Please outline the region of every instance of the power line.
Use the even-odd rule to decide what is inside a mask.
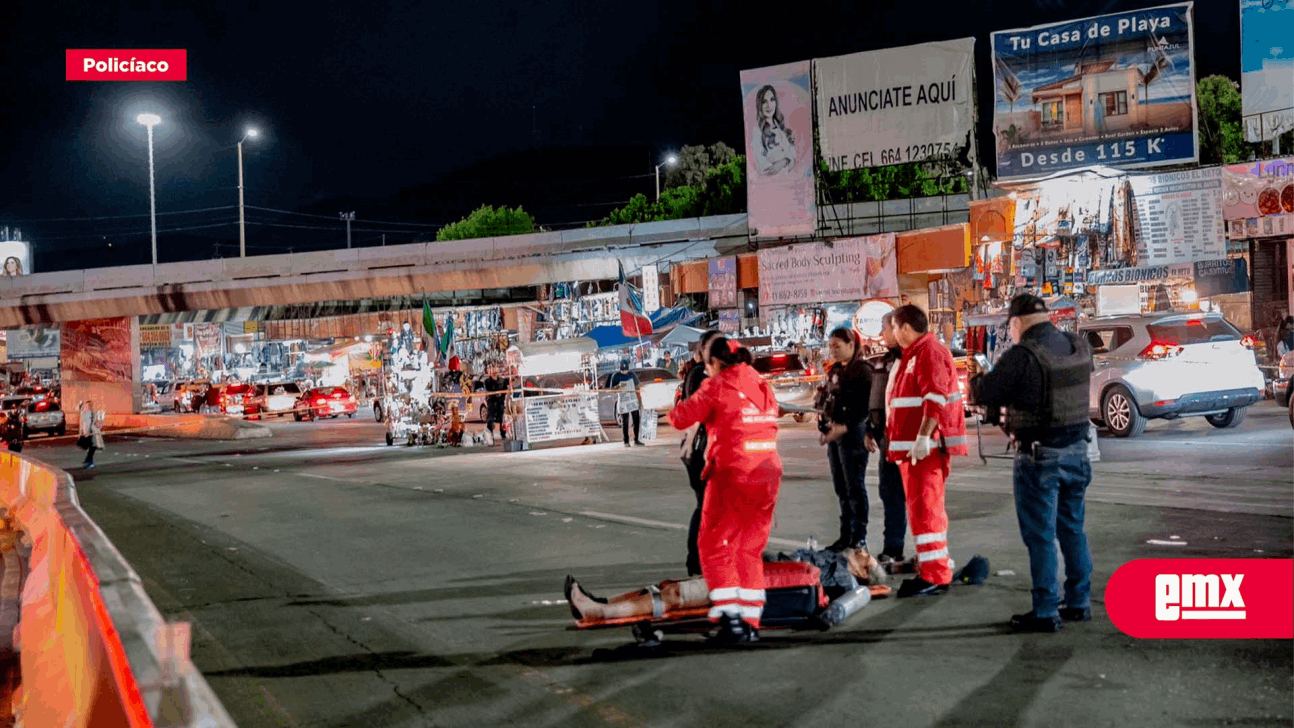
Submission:
[[[56,218],[42,219],[10,220],[10,224],[19,223],[23,224],[47,222],[93,221],[134,218],[150,218],[149,212],[140,214],[122,215],[79,218]],[[236,204],[227,206],[215,207],[181,211],[163,212],[156,213],[159,217],[165,215],[178,215],[232,209],[236,209]]]
[[[138,231],[115,233],[90,233],[78,235],[49,237],[41,236],[40,241],[104,238],[111,237],[147,236],[151,234],[151,228]],[[228,222],[174,228],[160,229],[156,232],[161,233],[177,232],[234,225],[238,224],[236,220]]]
[[[332,220],[337,219],[330,216],[279,210],[249,205],[245,208],[269,212]],[[442,224],[420,223],[371,220],[364,219],[363,222],[380,224],[403,225],[422,227],[426,227],[439,228],[445,226]]]
[[[261,220],[252,220],[247,220],[248,225],[254,225],[312,230],[335,231],[343,229],[339,226],[335,227],[303,225],[273,222]],[[423,234],[429,231],[416,230],[377,229],[356,228],[351,228],[355,232],[364,232],[398,234]]]

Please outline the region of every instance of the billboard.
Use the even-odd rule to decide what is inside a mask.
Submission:
[[[873,167],[918,161],[953,152],[967,143],[975,111],[971,91],[973,65],[974,37],[838,56],[814,61],[818,132],[822,157],[833,170]]]
[[[114,383],[129,383],[133,381],[133,363],[134,357],[130,316],[68,322],[62,325],[61,348],[62,379],[66,381]]]
[[[772,67],[742,71],[740,77],[746,136],[748,223],[752,236],[760,238],[794,237],[812,235],[816,226],[816,210],[809,60]]]
[[[60,356],[60,329],[58,325],[50,326],[33,326],[17,329],[10,329],[7,333],[7,355],[9,359],[21,359],[55,357]]]
[[[1294,4],[1287,0],[1240,0],[1242,113],[1247,141],[1254,142],[1269,140],[1294,128]]]
[[[1147,167],[1196,162],[1198,156],[1193,49],[1192,2],[994,33],[991,37],[995,86],[994,125],[998,177],[1002,179],[1033,177],[1086,166]]]
[[[31,249],[29,242],[18,240],[0,240],[0,260],[2,264],[0,268],[0,277],[16,277],[32,273]]]
[[[894,233],[886,233],[873,236],[836,240],[831,243],[814,243],[763,249],[758,251],[759,287],[759,303],[761,307],[803,303],[820,303],[877,298],[897,298],[899,294]]]

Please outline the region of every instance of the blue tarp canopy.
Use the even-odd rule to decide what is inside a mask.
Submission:
[[[628,337],[623,334],[622,327],[613,325],[601,326],[592,329],[584,335],[598,342],[600,348],[619,348],[636,346],[641,342],[645,344],[654,342],[666,331],[676,326],[689,323],[703,316],[685,307],[661,308],[650,316],[654,333],[651,337]]]
[[[644,337],[640,339],[636,337],[628,337],[624,335],[621,327],[609,325],[593,328],[583,336],[596,340],[600,349],[613,348],[620,348],[636,346],[641,342],[647,344],[652,342],[652,337]]]

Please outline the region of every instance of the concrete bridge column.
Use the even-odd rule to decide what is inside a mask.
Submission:
[[[62,324],[60,360],[61,370],[62,405],[70,428],[79,426],[79,403],[88,399],[93,402],[94,409],[112,413],[134,414],[140,411],[142,390],[141,383],[140,333],[138,316],[106,318],[74,321]]]

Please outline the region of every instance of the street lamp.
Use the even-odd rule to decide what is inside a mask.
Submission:
[[[660,182],[659,171],[662,166],[668,165],[672,166],[676,164],[678,160],[676,156],[670,155],[662,163],[655,166],[656,197],[656,201],[659,202],[660,194]]]
[[[150,113],[142,113],[137,116],[137,121],[146,126],[148,135],[149,167],[150,211],[152,239],[152,262],[154,266],[158,264],[155,197],[154,152],[154,127],[162,122],[161,116]]]
[[[249,138],[257,138],[258,132],[256,129],[252,128],[247,130],[244,136],[237,144],[239,181],[238,185],[239,195],[239,209],[240,257],[245,257],[245,229],[244,206],[243,157],[242,153],[243,143]]]

